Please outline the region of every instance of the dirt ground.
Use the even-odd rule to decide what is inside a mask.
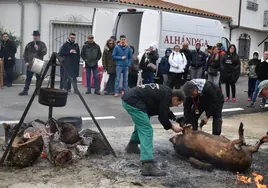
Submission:
[[[231,172],[218,170],[216,169],[211,172],[204,171],[193,168],[189,163],[180,159],[176,156],[172,146],[168,139],[175,134],[171,131],[165,131],[161,125],[154,125],[154,147],[155,157],[160,167],[168,172],[168,176],[155,178],[141,176],[139,170],[140,164],[138,155],[129,155],[124,153],[124,148],[130,137],[133,127],[118,128],[114,127],[110,128],[103,128],[103,130],[116,153],[118,157],[114,158],[112,155],[102,156],[91,156],[82,160],[76,161],[72,164],[61,167],[54,167],[45,160],[41,159],[35,163],[33,167],[21,169],[8,168],[4,167],[0,168],[0,188],[19,188],[66,188],[70,187],[81,188],[98,188],[155,187],[170,187],[193,188],[197,187],[204,188],[216,187],[225,188],[256,187],[255,184],[248,185],[236,184],[236,174]],[[266,122],[268,122],[268,113],[261,113],[257,114],[253,114],[224,118],[223,125],[223,135],[231,139],[238,139],[238,128],[241,120],[244,124],[246,142],[249,144],[255,144],[258,139],[266,133],[268,127]],[[264,184],[268,184],[268,144],[263,144],[259,152],[254,155],[253,165],[245,175],[248,175],[254,172],[264,175]],[[203,130],[211,133],[211,121]]]

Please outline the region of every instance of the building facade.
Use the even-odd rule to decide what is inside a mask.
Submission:
[[[23,73],[25,72],[24,61],[23,63],[22,56],[25,45],[32,40],[32,35],[33,30],[39,30],[41,34],[41,40],[45,42],[48,49],[48,54],[43,58],[47,61],[50,57],[52,52],[58,52],[61,46],[66,40],[70,32],[75,32],[77,36],[77,41],[81,49],[84,43],[87,39],[88,34],[93,34],[95,37],[95,41],[103,48],[107,40],[113,34],[114,24],[117,17],[117,14],[120,9],[134,8],[159,9],[178,13],[204,17],[221,20],[225,24],[229,23],[231,19],[231,16],[223,16],[226,14],[217,14],[202,10],[186,7],[176,4],[159,0],[150,1],[136,0],[54,0],[0,0],[0,26],[2,26],[8,31],[12,32],[22,40],[16,56],[17,60],[16,67],[16,72]],[[229,28],[226,26],[226,32],[229,33]]]
[[[268,42],[267,38],[268,34],[268,0],[231,0],[221,1],[199,0],[166,0],[166,1],[183,5],[208,11],[215,12],[228,16],[232,17],[231,23],[226,25],[226,28],[228,28],[231,34],[230,35],[231,42],[237,46],[239,55],[243,59],[248,59],[252,57],[254,51],[258,51],[262,57],[264,51],[268,49]]]

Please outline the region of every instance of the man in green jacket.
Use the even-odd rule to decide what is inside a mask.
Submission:
[[[153,146],[153,129],[150,122],[150,117],[156,115],[157,115],[160,122],[166,130],[172,129],[175,132],[179,132],[183,130],[178,123],[172,123],[168,120],[176,121],[177,119],[170,109],[170,107],[178,106],[183,103],[185,97],[183,91],[173,91],[167,86],[152,83],[134,87],[123,94],[122,99],[122,104],[125,109],[132,118],[135,125],[134,131],[128,144],[126,148],[127,153],[135,153],[140,154],[140,160],[144,163],[141,171],[142,175],[147,176],[164,176],[167,174],[165,172],[160,170],[154,165]],[[138,144],[140,144],[140,148],[139,150]]]
[[[98,69],[98,62],[101,58],[102,57],[102,53],[99,45],[95,43],[93,34],[88,36],[88,41],[86,42],[85,43],[82,49],[81,54],[82,59],[85,61],[87,86],[87,90],[86,94],[91,94],[91,71],[93,72],[94,82],[95,94],[100,95],[99,88]]]

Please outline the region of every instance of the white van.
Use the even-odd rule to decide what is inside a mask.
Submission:
[[[160,57],[163,57],[165,50],[169,47],[173,48],[177,44],[181,45],[184,42],[189,42],[189,49],[194,49],[196,42],[201,42],[203,51],[208,45],[214,46],[219,42],[223,43],[226,50],[230,44],[229,40],[224,36],[224,28],[220,21],[216,20],[174,13],[166,12],[160,10],[136,9],[129,9],[125,10],[119,11],[115,23],[113,34],[118,40],[121,34],[127,36],[127,42],[135,46],[135,51],[139,51],[139,56],[143,54],[145,50],[150,46],[150,44],[156,41],[159,52]]]

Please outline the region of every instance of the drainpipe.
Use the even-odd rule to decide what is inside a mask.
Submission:
[[[21,18],[20,33],[20,38],[21,42],[20,47],[20,59],[22,63],[23,55],[23,40],[24,36],[23,38],[24,34],[24,6],[22,2],[22,0],[17,0],[17,2],[21,7]],[[22,65],[21,68],[20,74],[22,74],[24,69],[24,68]]]
[[[232,30],[236,29],[240,27],[241,15],[242,4],[242,0],[239,0],[239,8],[238,21],[238,25],[237,26],[233,26],[231,25],[231,21],[229,21],[229,26],[230,30],[229,35],[229,39],[231,42],[232,36]]]
[[[42,11],[41,4],[39,0],[35,0],[35,1],[37,5],[39,10],[38,15],[39,13],[38,18],[39,18],[38,23],[38,29],[41,34],[41,16],[42,12],[40,11]]]

